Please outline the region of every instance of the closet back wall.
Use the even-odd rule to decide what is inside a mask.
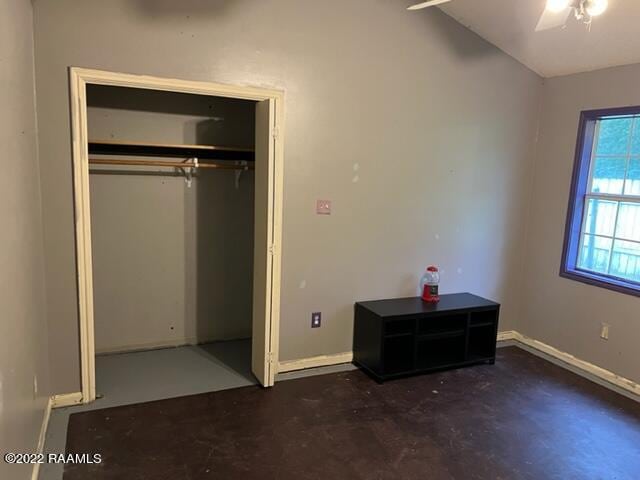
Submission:
[[[168,169],[105,167],[93,167],[90,175],[96,346],[97,353],[250,337],[253,270],[253,172],[244,173],[236,190],[234,171],[202,171],[189,188],[183,176]],[[177,144],[206,144],[253,148],[255,105],[251,102],[210,97],[114,87],[88,86],[89,139]]]
[[[442,291],[471,291],[502,302],[501,329],[514,329],[519,307],[525,225],[541,78],[434,7],[417,13],[405,10],[409,1],[371,0],[215,0],[39,0],[34,3],[39,134],[42,170],[51,361],[55,393],[79,391],[79,350],[67,67],[74,66],[168,77],[277,88],[285,91],[285,134],[280,361],[352,351],[353,301],[415,294],[420,273],[431,261],[443,267]],[[317,199],[333,200],[332,216],[314,215]],[[310,329],[311,312],[323,311],[322,328]]]

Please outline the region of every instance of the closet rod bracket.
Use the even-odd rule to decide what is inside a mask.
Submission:
[[[198,158],[196,157],[186,159],[184,163],[186,167],[181,168],[185,176],[185,181],[188,188],[191,188],[194,174],[197,170],[199,166]]]
[[[236,190],[239,189],[240,181],[243,172],[249,170],[248,162],[246,161],[237,161],[236,164],[241,168],[238,168],[235,172],[235,186]]]

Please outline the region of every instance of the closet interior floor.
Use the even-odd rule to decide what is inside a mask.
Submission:
[[[96,402],[102,408],[119,405],[143,402],[251,385],[257,383],[251,372],[251,339],[172,348],[120,354],[100,355],[96,357],[96,392],[104,398]]]

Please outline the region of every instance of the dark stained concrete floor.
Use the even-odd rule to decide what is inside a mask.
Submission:
[[[393,381],[379,385],[358,371],[303,378],[279,383],[268,391],[254,386],[153,402],[78,413],[70,416],[67,444],[67,453],[102,453],[103,462],[98,465],[65,465],[64,480],[143,479],[163,480],[236,479],[410,479],[441,480],[594,479],[640,480],[640,404],[621,396],[515,347],[499,349],[497,363]]]

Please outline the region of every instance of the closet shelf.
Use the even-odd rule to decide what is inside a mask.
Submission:
[[[97,155],[118,155],[179,158],[197,158],[200,160],[215,160],[246,161],[253,162],[255,158],[254,150],[250,149],[219,146],[201,145],[158,144],[152,143],[130,142],[119,142],[103,140],[91,140],[88,145],[90,154]]]

